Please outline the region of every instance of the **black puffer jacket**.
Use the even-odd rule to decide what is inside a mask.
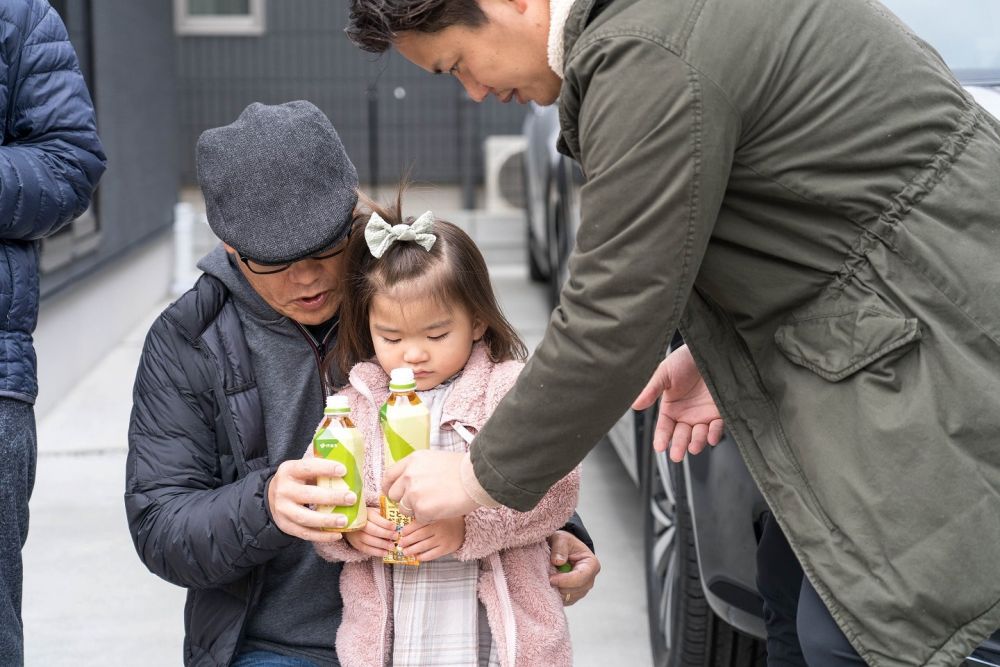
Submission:
[[[135,382],[127,464],[125,502],[130,531],[140,557],[153,573],[188,590],[185,618],[185,665],[228,665],[236,651],[248,613],[260,594],[263,565],[295,540],[278,529],[266,508],[266,482],[275,470],[268,463],[261,404],[241,323],[224,284],[208,274],[157,319],[148,335]]]

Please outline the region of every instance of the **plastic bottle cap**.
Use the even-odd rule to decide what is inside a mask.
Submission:
[[[414,389],[416,385],[412,368],[397,368],[391,370],[390,377],[390,389],[395,390],[403,390]]]
[[[350,405],[347,396],[337,395],[335,396],[328,396],[326,400],[325,414],[340,413],[350,413]]]

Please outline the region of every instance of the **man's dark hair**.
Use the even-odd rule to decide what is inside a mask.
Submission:
[[[390,49],[397,36],[403,32],[435,33],[455,25],[477,27],[488,21],[477,0],[351,0],[349,24],[345,31],[350,39],[363,50],[375,53],[383,53]]]

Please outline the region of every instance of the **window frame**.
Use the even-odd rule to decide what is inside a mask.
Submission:
[[[174,21],[175,33],[181,36],[259,36],[265,33],[266,25],[266,11],[265,0],[248,0],[249,14],[243,15],[190,15],[188,0],[174,0]]]

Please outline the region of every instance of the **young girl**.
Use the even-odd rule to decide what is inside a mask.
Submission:
[[[431,411],[431,448],[464,451],[519,374],[526,349],[501,312],[491,288],[486,264],[472,240],[459,228],[425,213],[410,225],[402,221],[400,199],[391,212],[374,205],[363,234],[354,234],[348,249],[348,273],[335,357],[343,371],[350,369],[350,386],[341,392],[349,397],[354,421],[366,436],[365,501],[369,508],[366,528],[318,550],[328,560],[346,561],[340,578],[344,610],[336,641],[338,659],[345,667],[393,665],[397,667],[445,665],[558,666],[571,664],[570,640],[562,602],[548,579],[552,571],[545,539],[564,524],[576,506],[580,472],[575,471],[555,485],[532,512],[521,513],[506,508],[480,509],[464,517],[425,524],[413,522],[403,530],[400,543],[406,554],[420,558],[420,566],[384,565],[381,558],[393,545],[393,525],[380,517],[378,509],[384,452],[377,411],[388,395],[388,371],[404,366],[414,370],[419,395]]]

